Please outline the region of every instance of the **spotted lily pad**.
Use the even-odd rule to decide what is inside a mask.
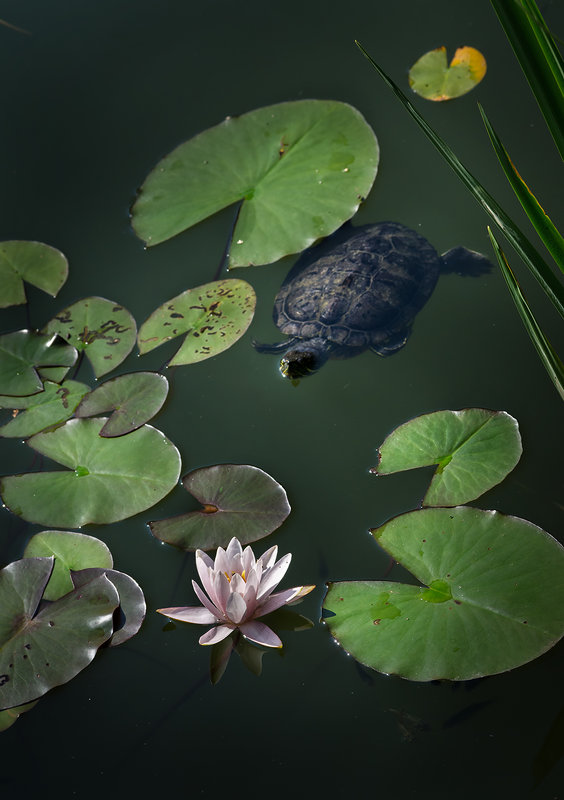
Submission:
[[[5,241],[0,243],[0,285],[2,289],[0,296],[0,307],[4,308],[9,306],[22,304],[26,302],[26,296],[24,286],[24,280],[51,295],[55,297],[68,277],[68,263],[66,257],[58,250],[43,243],[31,241]]]
[[[111,379],[102,384],[83,398],[76,410],[76,417],[89,417],[110,411],[114,412],[100,431],[100,436],[105,437],[120,436],[138,428],[156,415],[161,408],[168,393],[168,381],[164,376],[153,372],[134,372]]]
[[[243,545],[267,536],[280,526],[290,513],[290,507],[285,490],[269,475],[257,467],[246,465],[222,464],[193,470],[182,478],[183,486],[204,506],[200,510],[149,523],[152,534],[166,542],[186,550],[225,548],[231,539],[236,536]]]
[[[105,575],[97,576],[92,581],[36,612],[53,566],[53,558],[30,558],[14,562],[0,571],[0,709],[16,707],[38,698],[55,686],[65,683],[72,678],[92,661],[99,646],[111,636],[113,613],[119,604],[118,591]]]
[[[38,452],[68,468],[60,471],[38,472],[0,478],[0,492],[3,502],[11,511],[29,521],[48,526],[68,528],[78,528],[86,524],[107,524],[126,518],[151,507],[169,493],[176,484],[180,473],[180,455],[174,445],[159,431],[147,424],[126,436],[111,439],[99,437],[100,430],[106,422],[106,418],[73,419],[53,431],[40,433],[27,440],[27,444]]]
[[[159,162],[144,182],[132,213],[132,223],[137,234],[150,246],[162,242],[237,201],[242,201],[234,231],[229,256],[229,267],[271,263],[290,253],[300,252],[319,238],[327,236],[353,215],[370,190],[376,174],[379,152],[375,135],[359,112],[346,103],[323,100],[301,100],[269,106],[235,117],[228,117],[220,124],[203,132],[181,145]]]
[[[411,68],[409,74],[409,84],[416,93],[428,100],[439,101],[452,99],[465,94],[475,87],[485,76],[487,65],[484,57],[477,49],[470,47],[462,47],[457,49],[451,62],[448,66],[445,46],[425,53]]]
[[[61,382],[68,369],[76,362],[77,352],[74,347],[57,340],[56,334],[47,335],[25,330],[0,335],[0,395],[25,396],[35,394],[43,390],[42,378],[38,372],[38,368],[55,366],[63,369],[59,375]]]
[[[92,567],[101,567],[109,570],[113,565],[112,556],[106,544],[97,538],[74,532],[53,530],[39,532],[31,538],[24,551],[24,558],[43,557],[55,557],[54,567],[42,598],[51,601],[56,600],[74,589],[74,585],[71,576],[71,570],[82,570]]]
[[[77,589],[87,584],[97,576],[104,574],[115,586],[119,594],[120,606],[119,610],[121,620],[119,625],[114,625],[114,631],[107,643],[108,647],[116,646],[132,638],[139,630],[145,617],[146,611],[146,605],[144,595],[141,588],[131,576],[113,569],[97,568],[88,568],[72,573],[72,582]]]
[[[333,636],[358,661],[376,670],[419,681],[440,679],[467,680],[512,669],[537,657],[554,645],[564,634],[564,548],[546,532],[526,520],[469,507],[425,509],[397,516],[372,532],[379,544],[421,582],[420,586],[384,581],[337,582],[330,584],[323,607],[330,615],[325,620]]]
[[[44,333],[51,334],[56,333],[79,350],[84,352],[91,363],[96,377],[104,375],[122,363],[134,346],[136,339],[136,322],[126,309],[112,301],[98,297],[90,297],[81,300],[59,312],[44,328]]]
[[[422,503],[426,506],[452,506],[465,503],[478,497],[501,481],[516,465],[522,453],[522,446],[517,422],[509,413],[476,408],[459,411],[445,410],[419,416],[396,428],[385,440],[379,449],[379,464],[370,471],[379,475],[385,475],[409,469],[437,464],[437,469]]]
[[[26,438],[51,426],[63,422],[71,417],[81,399],[89,390],[88,385],[70,380],[61,385],[48,381],[44,382],[44,391],[33,395],[22,397],[0,396],[0,407],[12,409],[17,412],[12,420],[0,427],[0,437],[17,437]]]
[[[144,354],[175,337],[187,334],[183,343],[169,363],[169,367],[199,362],[222,352],[230,347],[245,333],[253,318],[256,301],[254,290],[246,281],[235,279],[226,279],[206,284],[186,291],[159,307],[141,326],[138,337],[140,354]]]

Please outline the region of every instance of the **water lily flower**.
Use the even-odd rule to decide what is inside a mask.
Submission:
[[[197,550],[195,555],[197,570],[205,591],[193,580],[193,588],[202,605],[197,607],[174,607],[157,609],[158,612],[173,619],[198,624],[214,624],[214,626],[200,637],[199,644],[212,645],[224,639],[237,629],[248,639],[260,645],[278,648],[282,647],[282,641],[268,626],[257,619],[287,604],[298,601],[314,589],[313,585],[296,587],[271,594],[289,568],[291,553],[276,561],[278,546],[273,546],[256,560],[250,546],[243,549],[238,539],[233,537],[226,550],[219,547],[214,561],[203,550]]]

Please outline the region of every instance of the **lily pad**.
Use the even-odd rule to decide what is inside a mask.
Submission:
[[[411,680],[426,681],[437,679],[465,680],[506,671],[532,660],[553,646],[564,635],[564,548],[546,532],[526,520],[469,507],[426,509],[399,515],[372,532],[378,543],[424,585],[417,586],[385,581],[338,582],[330,584],[323,607],[334,614],[325,620],[333,636],[358,661],[381,672],[396,674]]]
[[[89,391],[90,387],[80,382],[69,380],[60,385],[52,382],[45,382],[43,392],[24,397],[0,396],[0,407],[12,409],[22,413],[17,413],[12,420],[0,427],[0,437],[17,437],[26,438],[70,418],[73,414],[82,397]]]
[[[0,298],[0,307],[4,308],[9,306],[22,304],[26,302],[26,296],[24,286],[24,280],[52,296],[56,296],[58,292],[65,282],[68,275],[68,263],[66,257],[58,250],[43,243],[31,241],[5,241],[0,243],[0,284],[2,291]]]
[[[106,374],[123,362],[134,346],[136,339],[136,324],[130,313],[120,305],[104,298],[90,297],[81,300],[59,312],[44,328],[44,332],[48,334],[56,333],[79,350],[84,351],[91,364],[97,378]]]
[[[0,712],[0,733],[12,726],[17,720],[21,714],[31,709],[36,705],[37,701],[33,701],[25,704],[1,711]]]
[[[53,431],[38,434],[27,440],[27,444],[38,452],[65,466],[69,470],[30,473],[0,478],[0,492],[3,502],[11,511],[29,521],[48,526],[70,528],[78,528],[86,524],[108,524],[128,517],[150,508],[172,490],[176,484],[180,473],[180,454],[174,445],[159,431],[148,424],[123,437],[109,439],[100,437],[100,431],[106,421],[105,417],[92,419],[73,419]]]
[[[76,410],[76,416],[80,418],[93,416],[113,410],[114,412],[100,431],[100,436],[105,437],[120,436],[138,428],[156,415],[161,408],[168,393],[168,381],[164,376],[153,372],[134,372],[108,380],[84,397]]]
[[[465,46],[457,49],[451,62],[448,66],[445,46],[425,53],[412,67],[409,72],[409,83],[412,89],[423,98],[434,101],[442,101],[452,99],[465,94],[475,87],[485,76],[487,67],[485,57],[475,48]]]
[[[236,117],[230,117],[181,145],[160,161],[144,182],[132,213],[132,223],[137,235],[150,246],[164,241],[237,201],[242,201],[233,235],[229,258],[229,268],[270,263],[288,254],[299,252],[320,238],[329,235],[354,214],[372,186],[377,170],[379,154],[377,141],[373,131],[356,109],[342,102],[319,100],[301,100],[264,107]]]
[[[79,533],[64,531],[51,530],[38,533],[31,538],[24,551],[24,558],[41,557],[54,557],[55,561],[53,570],[43,595],[44,600],[55,601],[75,588],[71,576],[70,570],[84,570],[89,567],[101,567],[109,570],[113,565],[112,555],[105,543],[96,538]]]
[[[0,709],[15,707],[36,699],[54,687],[67,682],[91,662],[97,650],[111,635],[113,614],[119,603],[118,594],[113,584],[103,575],[36,612],[53,566],[53,560],[48,558],[30,558],[14,562],[0,571]]]
[[[246,465],[222,464],[193,470],[182,478],[183,486],[203,505],[202,509],[167,519],[150,522],[149,526],[154,536],[163,541],[186,550],[225,548],[234,536],[244,545],[269,535],[281,525],[290,513],[290,507],[285,490],[269,475],[257,467]]]
[[[379,464],[370,471],[379,475],[384,475],[419,467],[437,464],[437,469],[423,500],[424,506],[452,506],[465,503],[476,498],[497,484],[515,467],[522,453],[522,446],[517,422],[509,413],[476,408],[459,411],[440,411],[422,415],[399,426],[385,440],[379,449]]]
[[[141,588],[133,578],[126,574],[112,569],[89,568],[72,573],[72,581],[75,587],[79,588],[98,576],[104,574],[115,586],[119,594],[120,605],[119,609],[121,620],[119,626],[114,624],[114,631],[106,646],[116,646],[133,637],[139,631],[146,614],[146,605],[144,595]]]
[[[159,307],[141,326],[138,338],[140,354],[144,354],[177,336],[187,334],[183,344],[169,362],[169,367],[199,362],[218,354],[232,346],[246,331],[252,320],[256,303],[256,296],[253,289],[247,282],[236,279],[226,279],[209,283],[186,291]]]
[[[35,394],[43,390],[43,383],[37,368],[55,366],[63,370],[59,373],[61,381],[77,358],[77,352],[74,347],[57,340],[55,335],[47,335],[25,330],[0,335],[0,393],[4,395],[23,396]]]

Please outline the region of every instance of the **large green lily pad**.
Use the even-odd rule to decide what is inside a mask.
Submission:
[[[147,424],[126,436],[111,439],[100,437],[99,433],[106,422],[105,418],[71,420],[55,430],[38,434],[27,440],[27,444],[38,452],[65,466],[68,470],[31,473],[5,477],[0,480],[0,492],[4,503],[11,511],[29,521],[48,526],[68,528],[78,528],[86,524],[107,524],[126,518],[151,507],[169,493],[176,484],[180,473],[180,454],[174,445],[159,431]]]
[[[236,279],[226,279],[209,283],[186,291],[160,306],[141,326],[138,338],[140,354],[144,354],[173,338],[186,334],[183,344],[169,362],[169,366],[176,366],[199,362],[222,352],[232,346],[246,331],[252,320],[256,303],[256,296],[252,286],[245,281]]]
[[[38,372],[41,367],[62,369],[57,375],[62,381],[67,371],[77,360],[77,352],[75,348],[56,339],[55,335],[47,335],[25,330],[0,335],[0,395],[25,396],[35,394],[43,390],[42,376]],[[53,375],[49,375],[51,380],[55,380]]]
[[[69,380],[60,385],[47,380],[44,384],[44,391],[36,394],[24,397],[0,396],[0,407],[13,409],[18,412],[11,421],[0,427],[0,437],[18,437],[25,438],[33,435],[51,426],[63,422],[72,416],[82,397],[89,391],[90,387],[85,384]]]
[[[285,489],[269,475],[259,468],[248,465],[221,464],[195,470],[184,476],[181,483],[202,505],[202,509],[167,519],[149,522],[152,534],[165,542],[186,550],[225,548],[234,535],[244,545],[267,536],[280,526],[291,512]]]
[[[48,558],[31,558],[14,562],[0,571],[0,710],[22,705],[38,698],[55,686],[67,682],[91,662],[99,646],[109,638],[112,632],[113,611],[119,606],[118,593],[112,582],[102,575],[36,612],[52,570],[53,560]]]
[[[220,124],[203,132],[181,145],[159,162],[144,182],[132,213],[132,223],[137,235],[149,245],[156,245],[237,201],[242,201],[233,235],[229,256],[229,267],[271,263],[286,255],[301,251],[318,239],[327,236],[353,215],[370,190],[376,174],[379,156],[378,145],[373,131],[358,111],[345,103],[321,100],[301,100],[264,107],[236,117],[228,117]]]
[[[158,373],[150,372],[136,372],[119,376],[103,383],[83,398],[76,410],[76,417],[89,417],[110,411],[114,411],[99,433],[103,437],[111,437],[120,436],[138,428],[158,413],[165,401],[169,388],[167,379]]]
[[[456,98],[467,93],[477,85],[485,76],[487,67],[485,58],[479,51],[474,48],[466,46],[457,49],[451,63],[447,65],[446,47],[442,46],[422,55],[409,71],[409,84],[415,92],[426,99],[434,101],[442,101]]]
[[[0,307],[4,308],[9,306],[22,304],[26,302],[26,296],[24,286],[24,280],[54,297],[66,281],[68,274],[68,263],[66,257],[58,250],[43,243],[31,241],[5,241],[0,243],[0,285],[2,289],[0,296]]]
[[[330,584],[323,608],[334,614],[325,620],[333,636],[358,661],[379,671],[419,681],[439,679],[466,680],[511,669],[532,660],[553,646],[564,635],[564,548],[546,532],[526,520],[469,507],[425,509],[397,516],[372,532],[379,544],[421,582],[421,586],[382,581],[337,582]]]
[[[126,309],[112,301],[98,297],[89,297],[76,302],[59,312],[44,328],[44,333],[52,334],[56,333],[79,350],[84,351],[91,364],[97,378],[106,374],[123,362],[134,346],[137,334],[135,320]]]
[[[515,467],[522,453],[522,447],[517,421],[505,412],[474,408],[457,411],[439,411],[417,417],[399,426],[385,440],[379,449],[379,464],[370,471],[380,475],[436,464],[437,469],[422,503],[426,506],[452,506],[465,503],[478,497],[498,483]]]
[[[53,530],[39,532],[31,538],[24,551],[23,558],[44,557],[55,557],[54,567],[43,595],[44,600],[55,601],[75,588],[71,576],[71,570],[82,570],[93,567],[100,567],[110,570],[113,565],[113,559],[110,551],[105,543],[98,539],[84,534],[74,532]]]

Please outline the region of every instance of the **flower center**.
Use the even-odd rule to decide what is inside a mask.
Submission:
[[[242,577],[242,579],[246,582],[245,570],[243,570],[242,573],[237,573],[236,571],[230,572],[232,573],[224,572],[224,573],[228,581],[231,582],[233,575],[238,574]]]

